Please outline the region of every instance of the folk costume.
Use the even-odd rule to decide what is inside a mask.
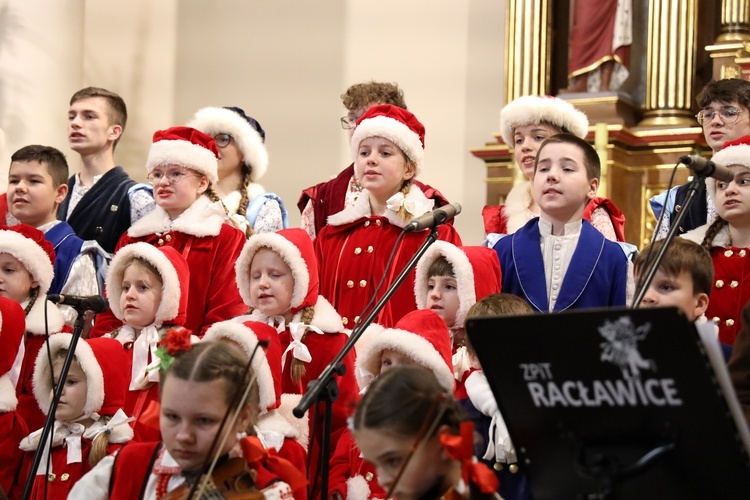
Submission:
[[[265,142],[265,131],[257,120],[247,115],[240,107],[207,107],[198,110],[188,125],[215,138],[219,134],[228,134],[235,142],[243,157],[244,167],[249,173],[243,177],[247,183],[239,189],[230,193],[221,199],[229,214],[241,230],[245,231],[249,225],[253,233],[273,232],[288,227],[288,214],[280,197],[273,193],[266,193],[264,187],[257,182],[265,175],[268,168],[269,160]],[[246,207],[239,213],[243,198],[243,189]]]
[[[414,183],[403,188],[388,200],[385,214],[372,214],[369,195],[365,189],[353,205],[329,217],[327,226],[322,229],[316,240],[316,251],[321,272],[321,293],[329,298],[340,314],[346,327],[353,328],[362,314],[365,306],[373,297],[379,281],[383,278],[383,284],[373,303],[382,295],[428,236],[426,231],[406,233],[395,250],[396,240],[410,220],[433,210],[435,202],[427,197]],[[416,166],[416,175],[420,173],[424,150],[424,128],[414,115],[403,109],[389,105],[372,106],[360,117],[351,141],[352,158],[357,158],[360,141],[370,137],[382,137],[394,143]],[[415,275],[413,269],[376,318],[376,322],[387,327],[392,326],[407,313],[416,309],[412,288]],[[438,229],[438,239],[461,245],[460,238],[452,225],[440,225]],[[403,207],[410,216],[405,221],[397,215]],[[396,250],[391,266],[386,269],[389,257]]]
[[[199,270],[190,274],[190,280],[187,315],[185,327],[200,337],[215,322],[233,318],[244,313],[246,309],[235,287],[226,285],[235,281],[233,263],[239,255],[245,240],[244,234],[227,222],[227,216],[220,202],[211,202],[207,195],[203,194],[177,218],[172,220],[166,210],[158,206],[149,214],[128,229],[119,242],[117,249],[136,242],[145,242],[158,247],[170,246],[182,254],[190,269]],[[169,164],[193,169],[204,175],[213,183],[218,179],[215,141],[210,137],[196,130],[185,127],[175,127],[155,133],[147,162],[147,169],[150,173],[156,166]],[[102,335],[117,328],[120,324],[111,314],[103,313],[92,331],[92,336]]]
[[[21,360],[20,371],[16,372],[17,380],[16,386],[18,399],[17,411],[29,428],[33,429],[43,426],[45,418],[35,400],[32,382],[35,361],[37,354],[44,344],[47,333],[52,334],[70,330],[65,324],[65,320],[59,309],[45,298],[54,276],[53,267],[55,256],[52,244],[45,239],[43,233],[37,229],[25,224],[19,224],[14,226],[0,228],[0,253],[8,253],[20,261],[38,284],[37,292],[20,304],[26,312],[26,332],[18,355]]]
[[[133,426],[135,441],[159,441],[161,437],[158,428],[154,428],[141,420],[141,416],[153,401],[159,402],[159,370],[153,368],[153,363],[158,361],[156,354],[157,345],[169,328],[184,326],[186,319],[190,273],[186,261],[178,251],[171,247],[155,247],[147,243],[139,242],[122,247],[116,254],[109,269],[107,280],[107,294],[112,312],[118,320],[124,321],[123,311],[120,304],[120,298],[123,292],[123,276],[128,266],[134,258],[143,259],[157,270],[162,283],[161,301],[152,324],[142,328],[137,334],[133,327],[125,323],[119,328],[106,336],[117,339],[125,351],[127,360],[122,368],[128,375],[128,389],[125,399],[124,409],[127,415],[134,417]]]
[[[454,388],[454,380],[452,372],[450,338],[446,323],[432,310],[418,310],[405,315],[394,328],[381,328],[378,324],[368,329],[357,344],[357,381],[363,393],[371,381],[380,374],[383,351],[388,350],[396,351],[408,357],[417,364],[433,372],[440,383],[446,390],[452,392]],[[381,499],[386,498],[386,491],[378,484],[375,467],[364,460],[348,428],[339,440],[331,464],[330,477],[331,493],[337,492],[341,497],[353,500]]]
[[[579,221],[566,224],[565,236],[551,236],[551,222],[538,218],[530,221],[515,233],[497,242],[494,248],[498,255],[502,272],[502,288],[504,292],[514,294],[524,298],[539,312],[559,311],[576,308],[622,306],[626,303],[629,269],[627,258],[619,246],[609,241],[587,221]],[[551,262],[547,267],[540,243],[544,239],[549,247]]]
[[[0,297],[0,488],[5,492],[10,492],[13,485],[23,457],[23,451],[19,449],[19,443],[28,433],[27,425],[16,411],[18,402],[16,394],[16,384],[22,358],[18,356],[21,348],[25,330],[25,322],[24,311],[18,303],[5,297]]]
[[[121,369],[125,362],[125,356],[120,344],[112,339],[79,339],[76,347],[75,358],[86,377],[87,391],[83,417],[73,422],[55,421],[50,439],[52,444],[51,452],[44,452],[38,471],[30,471],[34,455],[39,445],[42,429],[33,432],[21,442],[21,447],[26,453],[22,470],[29,474],[36,474],[31,498],[44,499],[45,481],[48,494],[46,498],[65,499],[73,486],[91,468],[89,458],[94,440],[98,438],[107,440],[106,453],[111,454],[132,438],[132,430],[128,424],[129,420],[122,409],[127,385],[127,374]],[[41,351],[36,360],[34,374],[34,392],[38,403],[46,415],[50,408],[53,388],[51,383],[52,371],[46,351]],[[59,334],[50,338],[50,347],[53,360],[60,351],[69,347],[72,338],[71,334]],[[47,470],[47,453],[51,453],[51,467]],[[45,446],[45,451],[49,445],[49,440]]]

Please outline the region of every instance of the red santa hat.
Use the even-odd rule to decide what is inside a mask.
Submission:
[[[206,176],[212,184],[218,183],[218,149],[213,137],[193,128],[180,126],[154,132],[153,142],[149,150],[146,165],[147,173],[151,173],[155,167],[171,165],[192,169]]]
[[[251,167],[250,181],[256,182],[263,177],[267,170],[269,161],[267,149],[264,144],[265,138],[265,132],[259,123],[238,107],[206,107],[197,111],[193,118],[188,124],[188,126],[199,130],[213,137],[222,133],[231,135],[242,154],[245,163]]]
[[[411,112],[396,106],[388,104],[381,104],[370,107],[357,121],[350,143],[352,158],[356,161],[360,143],[365,139],[371,137],[382,137],[396,144],[410,160],[416,164],[416,174],[420,173],[423,161],[425,133],[425,128]]]
[[[750,169],[750,136],[744,136],[732,141],[728,141],[723,144],[722,149],[712,156],[712,160],[715,164],[723,167],[736,166],[741,166]],[[715,200],[716,190],[716,180],[712,177],[708,177],[705,182],[707,191],[712,199]]]
[[[161,302],[157,311],[154,324],[157,328],[166,323],[179,326],[184,326],[186,320],[187,304],[189,289],[189,268],[185,259],[178,251],[171,247],[156,247],[144,242],[139,242],[122,247],[115,255],[109,267],[106,280],[106,291],[112,313],[119,319],[123,319],[122,311],[120,307],[120,297],[122,293],[122,282],[125,271],[134,258],[142,259],[154,266],[159,273],[162,283]]]
[[[454,385],[450,334],[444,321],[432,310],[417,310],[409,313],[400,319],[394,327],[376,331],[372,338],[366,340],[364,346],[357,346],[356,371],[357,380],[362,389],[368,384],[368,375],[379,375],[381,367],[382,352],[387,349],[393,350],[403,354],[434,373],[439,382],[446,390],[453,391]]]
[[[504,142],[512,147],[515,128],[521,126],[544,122],[584,139],[588,133],[589,122],[585,114],[563,99],[551,96],[522,96],[509,103],[500,111],[500,131]]]
[[[216,323],[209,328],[204,335],[203,340],[217,340],[228,339],[237,344],[248,357],[252,355],[259,341],[264,341],[268,344],[257,351],[252,359],[252,367],[257,379],[259,390],[259,408],[260,416],[280,406],[281,398],[281,367],[282,349],[278,334],[274,328],[264,323],[251,321],[241,323],[231,320]]]
[[[79,339],[76,346],[75,358],[87,378],[87,397],[83,415],[90,416],[94,413],[102,416],[113,415],[124,406],[129,380],[129,372],[122,367],[127,366],[127,356],[119,341],[108,338],[98,338],[94,339]],[[46,415],[50,407],[52,396],[52,373],[46,350],[44,346],[39,352],[35,364],[33,379],[33,388],[35,397],[40,408]],[[68,349],[72,338],[72,334],[60,333],[49,337],[49,344],[53,361],[61,349]]]
[[[298,228],[289,228],[273,233],[256,234],[247,240],[235,266],[237,286],[245,304],[251,307],[255,308],[250,291],[250,270],[253,258],[258,251],[265,248],[275,251],[289,267],[294,279],[294,286],[291,303],[292,312],[294,313],[306,307],[315,305],[317,301],[319,292],[319,283],[317,263],[312,241],[305,230]]]
[[[453,269],[453,275],[456,279],[459,302],[459,307],[454,325],[447,325],[451,328],[463,328],[468,310],[479,300],[489,295],[500,292],[501,288],[501,273],[498,258],[496,252],[489,248],[478,246],[472,246],[458,247],[450,243],[442,241],[437,241],[427,250],[416,266],[415,286],[415,298],[418,309],[426,308],[430,266],[440,257],[444,257]]]
[[[10,227],[0,225],[0,253],[8,253],[17,259],[31,275],[33,280],[39,282],[39,295],[47,294],[54,276],[53,266],[55,259],[55,253],[53,245],[44,238],[44,234],[40,230],[25,224],[20,224]]]
[[[0,413],[15,410],[17,405],[16,388],[17,380],[13,381],[12,372],[19,371],[23,360],[23,355],[19,351],[25,330],[25,314],[19,303],[4,297],[0,297]]]

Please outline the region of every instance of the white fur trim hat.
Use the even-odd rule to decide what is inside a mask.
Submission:
[[[356,161],[360,143],[365,139],[371,137],[382,137],[396,144],[410,160],[416,164],[416,174],[420,174],[423,161],[424,149],[425,128],[412,113],[399,107],[387,104],[381,104],[369,108],[358,120],[350,143],[353,161]]]
[[[156,247],[144,242],[137,242],[123,247],[116,253],[109,267],[106,282],[106,291],[112,313],[119,319],[123,320],[123,313],[120,306],[120,297],[123,291],[122,282],[127,267],[133,259],[142,259],[154,266],[159,273],[162,283],[161,302],[157,310],[154,324],[157,328],[166,322],[180,326],[184,325],[187,306],[189,279],[189,269],[186,261],[178,251],[171,247]]]
[[[44,234],[40,230],[25,224],[19,224],[11,227],[1,227],[0,232],[0,253],[8,253],[18,260],[31,275],[32,279],[39,283],[39,294],[43,295],[47,293],[54,277],[53,265],[55,258],[54,246],[44,238]]]
[[[218,149],[213,137],[191,127],[178,126],[156,132],[153,136],[153,142],[149,150],[146,166],[147,173],[151,173],[155,167],[160,166],[172,165],[192,169],[206,176],[212,184],[218,183]]]
[[[432,371],[442,386],[451,393],[454,389],[454,380],[451,353],[451,341],[449,331],[443,320],[434,312],[430,310],[417,310],[409,313],[399,320],[394,328],[387,328],[373,336],[360,350],[358,345],[356,361],[356,375],[361,388],[367,383],[363,382],[368,374],[377,376],[380,372],[383,351],[387,349],[399,352],[407,356],[419,365]]]
[[[238,107],[208,107],[198,110],[188,125],[213,137],[222,133],[231,135],[243,156],[244,162],[251,167],[250,181],[256,182],[262,178],[267,171],[269,162],[268,153],[264,144],[265,138],[265,132],[259,123]]]
[[[744,136],[738,139],[724,143],[721,150],[716,153],[711,159],[715,164],[723,167],[736,166],[743,166],[750,169],[750,136]],[[712,176],[706,179],[706,189],[713,201],[715,200],[716,192],[716,181]]]
[[[517,127],[525,125],[546,122],[581,138],[585,138],[588,132],[589,123],[585,114],[563,99],[551,96],[522,96],[509,103],[500,111],[500,132],[505,143],[512,146],[514,131]]]

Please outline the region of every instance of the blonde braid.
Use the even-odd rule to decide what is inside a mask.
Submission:
[[[100,432],[92,441],[92,446],[89,455],[89,464],[92,468],[98,464],[107,454],[107,449],[109,442],[110,435],[108,431]],[[102,422],[106,425],[111,419],[110,415],[102,417]]]
[[[247,186],[252,182],[251,176],[252,168],[248,165],[243,163],[242,168],[242,177],[240,189],[241,195],[241,199],[238,208],[238,213],[244,215],[245,215],[250,201],[248,193]]]
[[[410,221],[414,216],[414,214],[411,214],[406,208],[406,203],[404,203],[399,209],[397,213],[398,218],[403,221],[406,222]],[[412,180],[408,178],[403,184],[400,190],[404,197],[406,197],[410,190],[412,184]]]
[[[238,229],[242,230],[239,224],[231,217],[228,209],[211,185],[210,184],[204,193],[208,197],[211,202],[218,202],[220,203],[232,226],[236,227]],[[247,229],[244,232],[247,239],[254,234],[248,223]]]
[[[716,220],[711,224],[707,230],[704,238],[701,245],[705,248],[710,252],[713,241],[716,236],[724,227],[728,225],[727,221],[717,215]]]
[[[27,316],[37,300],[39,295],[39,287],[34,288],[30,290],[29,298],[29,302],[25,309],[24,310],[24,315]]]
[[[301,361],[293,357],[290,367],[291,379],[297,384],[302,379],[305,373],[305,364]],[[310,324],[314,316],[315,311],[314,306],[308,306],[301,311],[300,320],[303,324],[308,325]],[[308,332],[306,330],[302,337],[301,342],[304,342]]]

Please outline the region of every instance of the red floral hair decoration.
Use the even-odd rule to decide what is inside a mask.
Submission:
[[[146,369],[149,370],[159,369],[164,372],[168,371],[174,361],[174,357],[180,353],[190,350],[192,346],[191,331],[182,327],[173,327],[166,331],[159,342],[156,351],[156,355],[158,359],[154,360]]]

